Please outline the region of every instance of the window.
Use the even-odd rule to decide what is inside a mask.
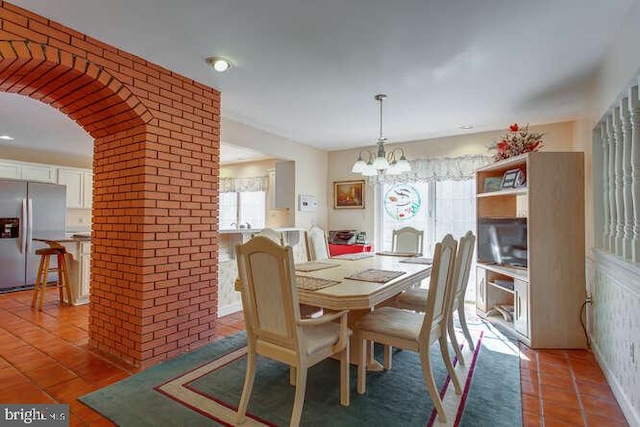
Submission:
[[[242,192],[230,192],[220,193],[219,198],[219,229],[232,229],[241,225],[245,225],[249,224],[251,228],[264,228],[266,220],[266,191],[244,191]]]
[[[387,184],[382,185],[382,222],[380,230],[382,246],[378,245],[381,250],[391,251],[392,245],[392,231],[403,227],[410,226],[425,231],[424,241],[429,240],[428,233],[428,225],[429,217],[428,208],[429,184],[425,182],[415,182],[411,183]],[[427,253],[424,247],[422,252]]]
[[[441,241],[448,232],[458,239],[471,229],[476,234],[476,226],[475,181],[471,179],[464,180],[450,180],[425,182],[387,183],[380,185],[377,200],[378,225],[377,240],[381,242],[376,250],[391,250],[392,231],[401,227],[410,226],[424,231],[424,245],[423,252],[426,257],[431,256],[436,242]],[[475,255],[472,267],[466,295],[466,300],[475,300]]]
[[[266,202],[266,192],[262,191],[248,191],[238,193],[240,202],[239,205],[239,224],[250,224],[252,228],[265,228]]]
[[[219,193],[219,228],[222,229],[235,228],[235,225],[232,225],[232,223],[238,224],[237,205],[238,207],[237,198],[238,193],[232,192],[228,192],[224,193]]]

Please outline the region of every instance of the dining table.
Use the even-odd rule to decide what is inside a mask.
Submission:
[[[396,253],[388,252],[382,253],[362,252],[364,253],[347,254],[317,261],[299,263],[295,265],[299,299],[300,303],[321,308],[325,311],[349,310],[348,323],[352,330],[358,319],[408,288],[418,285],[422,280],[428,278],[431,272],[431,259],[425,258],[404,253]],[[354,364],[360,352],[359,344],[354,342],[354,333],[351,337],[351,359]],[[369,349],[368,370],[381,370],[382,366],[373,359],[372,349]]]

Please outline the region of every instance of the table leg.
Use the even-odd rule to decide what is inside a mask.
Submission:
[[[351,330],[353,332],[350,337],[350,364],[358,366],[361,349],[359,340],[355,339],[355,323],[362,317],[370,312],[370,310],[350,310],[347,319],[348,326]],[[375,360],[374,355],[374,346],[373,342],[369,342],[366,350],[367,352],[367,371],[374,371],[378,372],[384,369],[382,364]],[[339,359],[339,355],[334,355],[332,358]],[[331,312],[330,310],[324,309],[324,312]]]

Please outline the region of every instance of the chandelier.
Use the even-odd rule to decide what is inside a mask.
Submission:
[[[383,136],[382,128],[383,100],[387,98],[387,94],[378,94],[373,97],[380,105],[380,119],[379,136],[377,142],[377,153],[369,150],[360,150],[358,157],[351,170],[352,173],[360,173],[364,176],[371,176],[384,174],[395,175],[410,171],[411,167],[405,156],[403,148],[394,148],[387,154],[383,143],[387,140]],[[366,163],[363,158],[363,153],[369,156]]]

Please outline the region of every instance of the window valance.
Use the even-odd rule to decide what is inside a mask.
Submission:
[[[446,157],[418,159],[410,161],[412,170],[407,173],[399,175],[380,175],[371,177],[370,182],[374,184],[389,183],[391,184],[396,183],[422,181],[426,182],[452,180],[469,180],[474,178],[476,170],[493,163],[492,156],[476,155],[451,158]]]
[[[268,187],[268,176],[256,176],[258,177],[235,178],[220,178],[219,193],[238,192],[261,191],[267,191]]]

